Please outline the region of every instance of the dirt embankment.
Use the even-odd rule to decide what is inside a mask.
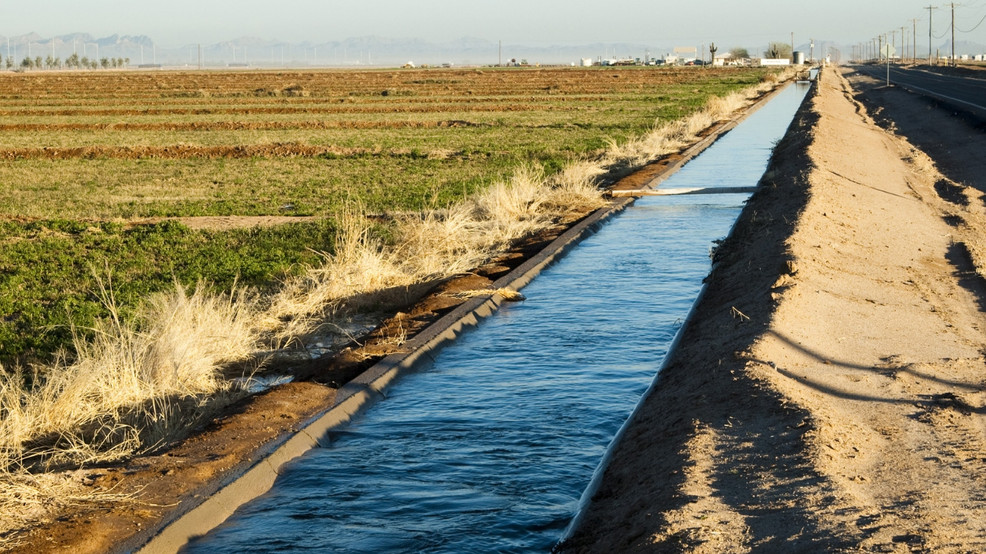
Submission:
[[[926,551],[979,551],[986,548],[986,390],[983,275],[974,270],[986,228],[980,192],[942,177],[924,154],[874,124],[840,72],[827,68],[816,94],[777,149],[773,164],[721,252],[706,293],[677,350],[628,427],[589,506],[564,550],[584,552],[649,551],[723,552],[852,550],[881,552]]]

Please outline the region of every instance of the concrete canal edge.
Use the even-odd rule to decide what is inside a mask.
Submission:
[[[604,475],[613,458],[614,445],[620,442],[640,410],[644,400],[650,396],[659,384],[659,377],[663,370],[674,358],[685,333],[696,315],[709,287],[709,282],[704,282],[693,303],[669,345],[665,356],[654,378],[641,396],[640,400],[614,435],[603,456],[593,473],[589,483],[581,496],[576,513],[564,531],[558,545],[564,544],[581,525],[588,507],[593,497],[599,489]],[[804,100],[809,98],[814,91],[809,91],[795,115],[785,134],[790,133],[790,127],[799,117],[800,112],[805,109]],[[727,237],[736,234],[738,219],[731,227]],[[775,94],[784,89],[780,88],[773,93]],[[811,86],[815,86],[814,81]]]
[[[216,483],[209,494],[186,500],[157,526],[145,530],[119,546],[119,552],[139,551],[143,553],[176,552],[192,538],[206,534],[231,516],[237,508],[271,489],[282,466],[313,448],[322,446],[329,431],[350,421],[352,417],[381,397],[383,392],[397,377],[433,360],[436,353],[463,333],[477,326],[481,320],[495,313],[504,300],[493,291],[500,289],[519,290],[609,219],[620,213],[634,202],[634,198],[614,198],[609,205],[594,212],[569,229],[540,252],[494,283],[489,295],[474,298],[460,305],[407,342],[409,352],[391,354],[339,389],[334,405],[308,419],[295,433],[289,433],[261,447],[250,462],[232,471],[222,480]],[[788,86],[790,82],[779,87],[750,106],[735,118],[716,127],[714,131],[681,154],[680,158],[663,169],[647,186],[653,189]]]

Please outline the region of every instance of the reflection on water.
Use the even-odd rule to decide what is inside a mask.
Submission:
[[[708,272],[711,242],[726,235],[746,197],[739,195],[647,197],[606,225],[525,289],[526,301],[508,305],[455,344],[442,351],[431,366],[403,378],[388,391],[387,396],[346,427],[332,433],[329,446],[313,450],[286,468],[270,493],[244,506],[220,528],[186,547],[195,552],[288,551],[351,552],[523,552],[551,550],[574,513],[581,495],[609,442],[652,379]],[[790,88],[661,186],[752,186],[762,174],[773,144],[783,133],[805,91]]]

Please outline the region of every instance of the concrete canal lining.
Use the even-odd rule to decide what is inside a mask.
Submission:
[[[399,374],[416,369],[419,363],[431,359],[434,353],[496,311],[504,300],[493,291],[500,289],[520,290],[545,268],[561,257],[604,222],[634,202],[634,198],[615,198],[609,206],[596,211],[565,232],[542,251],[493,284],[490,295],[474,298],[464,303],[408,341],[410,352],[390,355],[341,388],[332,407],[311,418],[300,430],[262,447],[252,464],[230,475],[222,482],[216,484],[214,493],[177,509],[156,529],[149,529],[133,539],[127,550],[138,549],[142,552],[176,552],[193,537],[204,534],[223,522],[241,505],[268,491],[272,486],[282,465],[320,444],[320,440],[332,429],[345,423],[376,399]],[[680,158],[667,166],[647,186],[653,188],[711,145],[721,136],[763,105],[784,87],[779,88],[745,110],[742,115],[715,128],[713,132],[681,154]]]

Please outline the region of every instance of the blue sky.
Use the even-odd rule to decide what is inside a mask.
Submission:
[[[163,0],[156,2],[121,2],[117,0],[25,0],[0,4],[0,36],[13,36],[35,32],[45,37],[82,31],[100,37],[116,34],[147,35],[165,47],[217,42],[248,36],[292,42],[325,42],[369,35],[398,38],[417,38],[438,42],[467,37],[533,45],[627,42],[651,44],[687,44],[715,42],[726,49],[736,46],[758,47],[772,41],[789,41],[792,31],[799,45],[811,37],[850,45],[905,26],[909,35],[917,17],[918,47],[928,42],[928,0],[842,0],[766,1],[684,0],[672,2],[657,0],[610,0],[594,2],[575,0],[500,0],[493,2],[437,0],[388,0],[332,1],[301,0],[216,2],[209,0]],[[957,10],[958,28],[970,31],[986,13],[986,0],[966,0]],[[934,13],[936,36],[945,33],[951,15],[945,5]],[[969,33],[959,33],[958,39],[986,42],[986,23]]]

